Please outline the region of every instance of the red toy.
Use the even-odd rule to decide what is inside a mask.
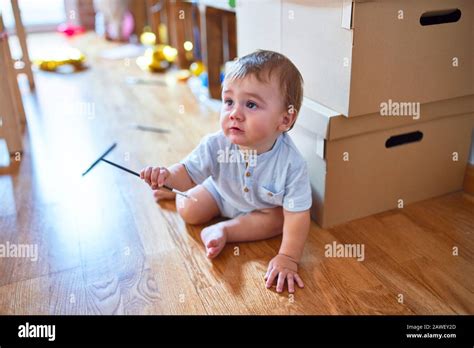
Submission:
[[[59,25],[58,24],[57,31],[62,33],[69,37],[71,37],[75,35],[84,33],[86,31],[85,30],[82,26],[78,26],[68,23],[63,23]]]

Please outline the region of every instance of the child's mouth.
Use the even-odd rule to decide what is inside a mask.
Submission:
[[[237,133],[241,133],[244,131],[237,127],[230,127],[229,130],[229,132],[234,134]]]

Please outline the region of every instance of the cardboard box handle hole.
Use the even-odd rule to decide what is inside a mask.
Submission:
[[[461,11],[458,9],[450,9],[446,10],[436,11],[431,11],[423,13],[420,18],[420,23],[422,26],[435,25],[457,22],[461,17]]]
[[[412,132],[398,135],[392,136],[386,141],[385,146],[387,148],[389,148],[407,144],[416,142],[421,141],[423,137],[423,133],[419,131],[414,131],[416,132]]]

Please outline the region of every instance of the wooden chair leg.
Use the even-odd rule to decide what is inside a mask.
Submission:
[[[227,51],[229,61],[234,60],[237,56],[237,34],[236,29],[237,31],[236,22],[236,17],[235,13],[231,12],[226,13],[227,21],[226,19],[227,30],[226,45],[228,52]]]
[[[147,13],[146,6],[146,1],[144,0],[134,0],[130,2],[130,11],[132,14],[134,18],[135,24],[134,34],[138,37],[140,36],[144,28],[147,21],[146,17]]]
[[[15,70],[8,41],[8,37],[5,32],[6,42],[3,48],[6,59],[5,63],[6,71],[5,69],[6,74],[5,75],[9,85],[10,92],[13,97],[13,103],[15,114],[18,117],[21,124],[26,124],[26,118],[21,95],[18,84],[17,73]],[[3,21],[0,17],[0,32],[5,30]],[[7,58],[10,57],[10,59]]]
[[[169,7],[168,0],[148,0],[149,15],[150,17],[149,22],[152,30],[156,35],[156,44],[170,44],[170,29],[168,25],[169,17],[168,13],[169,11]],[[160,29],[161,25],[165,25],[167,28],[165,35],[164,33],[163,35]]]
[[[22,71],[27,75],[29,83],[30,88],[32,91],[35,87],[34,79],[30,61],[28,49],[26,40],[26,36],[23,24],[22,22],[20,9],[18,4],[18,0],[11,0],[12,8],[15,20],[16,30],[22,52],[22,60],[24,64]]]
[[[176,48],[178,52],[177,59],[177,64],[180,69],[187,67],[185,51],[183,45],[185,37],[184,28],[185,30],[185,25],[184,21],[190,19],[186,19],[185,7],[186,3],[181,3],[169,2],[169,12],[168,23],[170,35],[170,45]],[[183,14],[184,20],[182,17]]]
[[[23,150],[22,146],[20,121],[16,114],[14,98],[11,92],[10,83],[10,75],[6,73],[5,78],[0,78],[0,134],[6,141],[9,152],[12,155]],[[8,63],[11,63],[11,57],[7,49],[8,45],[8,37],[3,30],[3,22],[0,15],[0,71],[8,71]]]
[[[21,93],[19,88],[17,76],[15,71],[11,59],[6,63],[8,70],[9,68],[10,75],[8,79],[11,94],[13,98],[12,100],[16,115],[19,121],[22,125],[26,125],[27,122],[24,108]],[[6,48],[6,55],[11,57],[10,50],[8,46]]]
[[[235,14],[231,12],[218,9],[211,7],[205,7],[206,44],[205,45],[205,64],[208,70],[209,93],[211,98],[217,99],[221,99],[221,88],[220,73],[221,67],[226,61],[233,60],[237,55],[236,30],[236,23]]]
[[[9,153],[12,157],[13,156],[18,153],[22,153],[23,150],[20,125],[13,112],[13,105],[11,105],[11,100],[7,99],[10,97],[5,91],[0,91],[0,105],[2,109],[0,116],[1,127],[0,130],[1,137],[5,139]]]

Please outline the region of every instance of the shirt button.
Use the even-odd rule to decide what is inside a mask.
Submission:
[[[246,187],[244,187],[243,191],[244,189],[244,192],[249,192],[249,189]]]
[[[273,197],[273,194],[270,192],[267,193],[268,196]]]
[[[245,174],[248,178],[249,176],[250,178],[251,174],[250,172],[246,172],[246,174]]]

